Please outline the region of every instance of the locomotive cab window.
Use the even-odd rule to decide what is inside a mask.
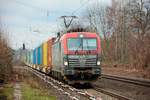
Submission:
[[[68,50],[96,50],[97,48],[97,39],[95,38],[72,38],[68,39],[67,43],[68,41]]]
[[[83,39],[83,50],[96,50],[97,48],[97,44],[96,39]]]

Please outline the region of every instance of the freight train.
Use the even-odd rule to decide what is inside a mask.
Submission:
[[[101,74],[101,50],[100,39],[99,35],[95,33],[85,32],[70,32],[57,37],[58,38],[51,38],[46,42],[43,43],[38,47],[31,51],[26,53],[25,58],[25,63],[35,69],[52,76],[58,79],[58,80],[62,80],[70,84],[80,83],[82,84],[86,83],[90,83],[98,79],[98,78]]]

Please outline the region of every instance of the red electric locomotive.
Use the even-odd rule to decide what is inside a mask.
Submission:
[[[100,68],[101,60],[101,53],[100,38],[97,33],[83,32],[71,32],[73,33],[69,33],[63,34],[59,39],[58,37],[52,46],[52,67],[51,72],[52,76],[53,76],[61,80],[65,80],[69,83],[71,84],[78,83],[91,83],[91,82],[96,80],[101,74],[101,66]]]

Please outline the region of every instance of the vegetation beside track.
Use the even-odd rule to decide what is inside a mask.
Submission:
[[[33,84],[28,84],[24,82],[22,84],[22,99],[25,100],[56,100],[56,96],[50,95],[49,94],[47,90],[43,89],[38,88],[41,86],[36,85],[33,87],[34,84],[38,84],[33,82]]]
[[[8,41],[7,37],[6,39],[5,37],[6,33],[4,33],[0,28],[0,80],[2,81],[6,81],[10,80],[11,77],[10,77],[12,73],[12,55],[13,51],[10,47]]]
[[[13,93],[14,89],[13,88],[13,84],[12,83],[8,83],[0,87],[0,100],[13,100]]]
[[[22,69],[23,68],[22,66],[18,66],[18,68],[14,68],[14,73],[17,74],[18,74],[19,78],[18,76],[19,80],[18,81],[20,82],[21,88],[22,100],[56,100],[57,98],[56,99],[56,94],[52,92],[54,91],[50,89],[50,91],[48,87],[47,89],[44,84],[41,83],[44,83],[40,81],[42,80],[36,79],[38,78],[33,76],[35,75],[33,75],[26,70]]]

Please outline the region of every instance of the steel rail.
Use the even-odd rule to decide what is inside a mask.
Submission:
[[[142,86],[149,87],[150,87],[150,80],[144,79],[134,78],[130,78],[121,76],[111,75],[106,74],[102,74],[101,78],[103,79],[107,79],[119,81],[123,82],[130,83]]]
[[[93,88],[97,91],[111,96],[115,98],[118,98],[120,100],[133,100],[133,99],[120,94],[113,92],[103,89],[96,85],[94,85]]]

